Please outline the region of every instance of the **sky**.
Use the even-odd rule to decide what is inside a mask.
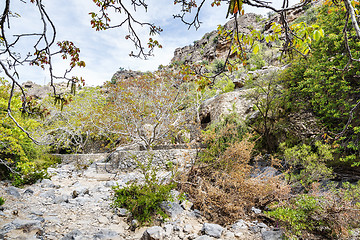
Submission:
[[[180,5],[173,5],[173,0],[147,0],[148,8],[147,12],[140,9],[134,13],[136,19],[153,23],[165,30],[160,35],[155,37],[162,45],[163,49],[155,49],[154,56],[146,60],[130,57],[129,52],[136,51],[130,41],[125,39],[127,28],[120,28],[97,32],[91,28],[89,12],[97,11],[95,4],[90,0],[47,0],[43,3],[56,28],[57,41],[70,40],[80,48],[80,58],[85,61],[87,67],[74,70],[71,75],[83,77],[89,86],[101,85],[104,81],[109,81],[115,72],[120,68],[144,71],[152,71],[157,69],[160,64],[165,65],[169,64],[176,48],[188,45],[199,39],[206,33],[216,29],[217,25],[226,23],[229,19],[225,19],[227,6],[215,7],[210,6],[211,0],[207,1],[200,15],[200,20],[203,22],[198,30],[190,29],[178,19],[174,19],[173,15],[180,12]],[[40,18],[33,4],[29,3],[29,0],[11,0],[11,8],[13,12],[19,13],[21,17],[11,19],[10,34],[35,32],[41,30]],[[50,80],[47,72],[38,67],[25,65],[18,68],[20,75],[20,82],[31,81],[43,85],[48,84]],[[18,48],[13,49],[23,55],[33,51],[32,45],[29,40],[19,41]],[[62,75],[69,63],[60,59],[54,60],[54,71],[56,75]],[[266,15],[269,10],[262,10],[246,7],[245,11]],[[137,28],[137,32],[146,40],[149,36],[147,28]],[[272,6],[279,7],[282,1],[273,0]],[[117,16],[112,16],[112,22],[121,21]],[[291,0],[291,4],[299,3],[299,0]],[[2,11],[4,3],[0,3],[0,11]],[[0,72],[0,77],[5,75]]]

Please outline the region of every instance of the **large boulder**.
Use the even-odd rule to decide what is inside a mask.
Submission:
[[[248,94],[249,89],[237,89],[237,90],[219,95],[218,95],[203,102],[200,107],[200,118],[202,127],[204,128],[211,123],[219,121],[223,117],[229,114],[234,110],[238,114],[240,118],[244,120],[251,115],[252,111],[253,104],[251,100],[247,99],[246,95]]]

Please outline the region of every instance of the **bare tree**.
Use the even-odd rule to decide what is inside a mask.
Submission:
[[[153,146],[171,138],[173,134],[183,121],[182,114],[183,114],[182,107],[184,97],[187,93],[180,88],[182,81],[175,73],[166,70],[162,70],[154,73],[149,73],[130,79],[117,79],[116,83],[108,83],[106,86],[108,93],[108,99],[97,111],[93,113],[92,122],[98,129],[104,132],[115,134],[127,139],[129,142],[141,145],[146,149],[152,148]]]

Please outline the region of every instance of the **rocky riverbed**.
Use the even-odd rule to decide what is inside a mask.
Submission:
[[[111,209],[112,185],[124,186],[128,181],[142,177],[137,171],[132,171],[114,174],[96,171],[95,164],[90,165],[87,169],[79,169],[76,163],[71,162],[48,169],[51,179],[45,179],[33,185],[22,188],[16,188],[5,182],[0,182],[0,195],[7,200],[0,210],[0,239],[60,239],[64,240],[103,239],[124,239],[129,240],[136,239],[163,240],[192,239],[200,240],[215,239],[264,239],[269,240],[281,238],[281,232],[273,229],[262,223],[240,220],[233,225],[224,227],[208,222],[201,216],[201,212],[193,208],[191,202],[187,201],[182,202],[178,201],[163,204],[164,209],[172,216],[164,222],[154,222],[154,226],[137,227],[136,221],[132,221],[125,209]]]

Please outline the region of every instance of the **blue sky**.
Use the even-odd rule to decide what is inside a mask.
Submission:
[[[57,29],[57,40],[69,40],[74,42],[81,50],[80,56],[86,63],[86,68],[75,70],[72,75],[81,76],[86,80],[86,85],[100,85],[105,81],[109,81],[114,73],[121,67],[127,69],[146,71],[151,71],[157,69],[160,64],[167,65],[173,56],[175,48],[188,45],[201,38],[205,33],[216,29],[218,24],[223,24],[229,19],[225,19],[226,11],[226,6],[211,8],[209,0],[201,13],[200,18],[203,23],[197,31],[194,29],[189,29],[178,19],[174,19],[172,15],[178,13],[180,9],[178,5],[174,5],[172,0],[147,0],[148,7],[148,12],[138,11],[135,14],[136,18],[154,23],[161,26],[164,30],[157,38],[164,48],[155,50],[155,56],[145,60],[129,57],[129,54],[134,48],[130,41],[124,40],[127,33],[126,29],[113,29],[105,31],[97,32],[90,27],[90,17],[88,13],[97,9],[91,0],[45,0],[44,4]],[[27,3],[23,3],[19,0],[13,0],[11,6],[14,12],[20,13],[21,17],[12,21],[11,29],[14,33],[35,32],[40,21],[33,4]],[[20,82],[31,81],[41,84],[46,84],[50,81],[47,72],[35,67],[24,66],[19,68],[20,76]],[[61,75],[68,63],[58,60],[54,62],[56,75]],[[25,54],[31,50],[29,42],[21,42],[18,49],[13,49]],[[247,8],[245,12],[254,12],[265,15],[268,10],[251,9]],[[138,33],[148,39],[148,29],[144,29],[138,28]],[[279,7],[281,1],[274,0],[273,6]],[[113,17],[112,22],[120,19]],[[293,4],[300,1],[292,0]],[[0,4],[1,10],[4,8],[0,2]]]

